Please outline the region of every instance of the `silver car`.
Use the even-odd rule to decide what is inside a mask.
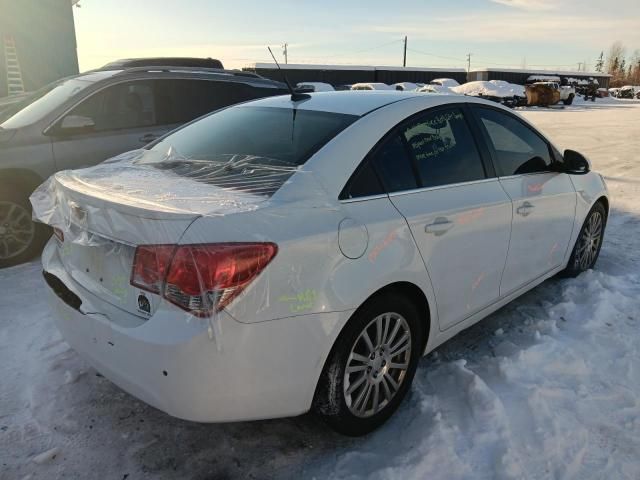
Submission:
[[[32,222],[28,197],[35,188],[56,171],[91,166],[120,153],[142,147],[181,125],[213,110],[244,101],[284,93],[282,84],[245,72],[183,67],[160,67],[154,66],[123,69],[108,69],[90,72],[65,79],[47,86],[19,102],[0,110],[0,268],[18,264],[35,256],[41,249],[49,235],[49,229]]]

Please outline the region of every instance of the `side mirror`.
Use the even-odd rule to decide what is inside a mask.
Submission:
[[[591,170],[591,166],[589,160],[583,155],[576,151],[567,149],[564,153],[565,172],[571,174],[586,174]]]
[[[93,131],[95,127],[95,123],[93,119],[89,117],[78,115],[69,115],[64,117],[59,127],[59,132],[64,134],[65,133],[81,133]]]

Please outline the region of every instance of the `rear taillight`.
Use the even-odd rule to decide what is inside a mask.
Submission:
[[[137,247],[135,252],[130,283],[132,285],[154,293],[160,293],[169,266],[177,245],[143,245]]]
[[[146,245],[137,247],[134,258],[131,280],[132,285],[161,295],[171,302],[197,316],[205,316],[224,308],[254,280],[269,263],[277,253],[277,245],[272,243],[217,243],[215,244],[180,245]]]

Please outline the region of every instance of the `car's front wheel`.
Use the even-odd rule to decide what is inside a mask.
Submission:
[[[421,354],[422,332],[419,315],[414,305],[406,298],[396,293],[385,293],[370,300],[355,313],[334,345],[320,378],[314,401],[314,410],[335,430],[343,434],[354,436],[364,435],[384,423],[398,407],[410,387]]]
[[[592,208],[586,218],[577,239],[566,269],[561,273],[565,276],[576,276],[582,272],[592,268],[595,264],[599,254],[602,244],[606,222],[606,212],[602,202],[597,202]]]

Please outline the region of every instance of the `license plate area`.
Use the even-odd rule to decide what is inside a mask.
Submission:
[[[134,247],[106,239],[101,239],[98,245],[86,245],[74,243],[67,240],[59,244],[59,255],[66,272],[82,287],[97,296],[104,301],[130,312],[137,312],[137,300],[134,295],[135,290],[129,283],[133,258]]]

